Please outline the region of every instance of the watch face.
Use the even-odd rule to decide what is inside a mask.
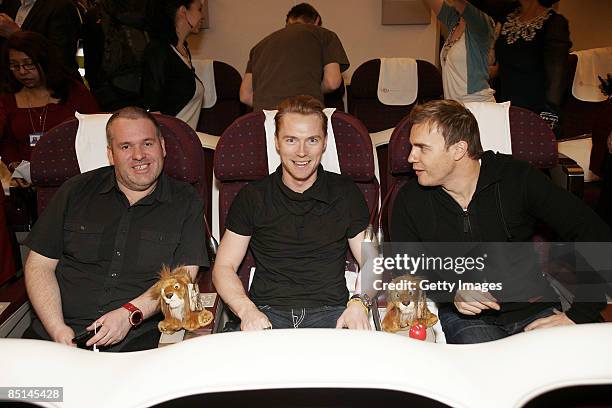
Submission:
[[[140,310],[136,310],[130,314],[130,321],[133,326],[136,326],[143,322],[143,315],[141,311]]]

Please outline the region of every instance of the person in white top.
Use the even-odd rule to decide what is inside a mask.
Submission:
[[[494,39],[494,23],[490,17],[465,0],[454,0],[450,6],[443,0],[426,0],[441,22],[449,30],[449,34],[441,51],[440,57],[442,68],[444,95],[445,99],[452,99],[462,102],[495,102],[494,90],[489,87],[488,60],[488,55]]]

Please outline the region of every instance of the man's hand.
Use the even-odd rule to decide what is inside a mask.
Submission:
[[[563,312],[553,309],[555,314],[547,317],[537,319],[525,327],[524,331],[528,331],[545,328],[558,326],[569,325],[574,325],[575,323]]]
[[[73,343],[72,340],[75,336],[73,329],[63,323],[62,325],[57,327],[52,333],[49,333],[53,341],[58,343],[76,347],[76,344]]]
[[[255,307],[248,310],[245,314],[241,316],[241,331],[252,331],[270,329],[273,327],[266,315]]]
[[[131,328],[132,327],[129,321],[129,311],[122,307],[119,308],[107,313],[96,320],[98,329],[97,330],[97,334],[87,341],[86,346],[91,346],[95,344],[98,346],[110,346],[118,343],[123,340]],[[86,328],[89,332],[94,330],[95,322]]]
[[[339,318],[337,322],[336,328],[345,328],[359,330],[371,330],[369,321],[368,316],[364,307],[356,302],[351,302],[346,309]]]
[[[0,13],[0,36],[6,38],[10,37],[15,31],[20,31],[20,27],[15,23],[13,19],[4,13]]]
[[[475,315],[479,314],[484,310],[489,309],[500,310],[500,307],[496,300],[489,292],[485,292],[466,290],[460,290],[455,293],[454,304],[459,312],[465,315]]]
[[[29,188],[32,184],[26,181],[25,179],[21,178],[12,178],[10,182],[11,186],[12,187],[25,188]]]

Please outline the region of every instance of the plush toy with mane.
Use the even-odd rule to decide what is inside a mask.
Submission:
[[[387,310],[382,323],[382,327],[383,331],[394,333],[403,329],[408,329],[417,324],[421,324],[429,328],[436,324],[438,320],[437,316],[428,309],[425,292],[419,288],[420,277],[408,274],[397,277],[392,280],[393,288],[387,291]]]
[[[184,328],[189,331],[192,331],[205,326],[211,323],[213,319],[212,313],[204,309],[201,305],[199,298],[199,290],[197,284],[194,284],[188,271],[185,267],[178,267],[173,270],[164,266],[160,273],[160,279],[153,288],[153,297],[160,300],[161,309],[165,318],[158,325],[160,332],[169,333],[173,333]]]

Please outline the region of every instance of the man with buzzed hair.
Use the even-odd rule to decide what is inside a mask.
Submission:
[[[50,340],[72,346],[75,333],[97,330],[85,345],[101,347],[109,351],[132,351],[156,347],[159,337],[156,319],[147,319],[157,313],[159,304],[149,293],[163,264],[172,266],[186,265],[194,278],[200,266],[208,267],[203,228],[203,203],[193,187],[184,182],[171,179],[162,172],[166,150],[159,126],[152,115],[139,108],[127,107],[112,115],[106,126],[107,152],[111,166],[100,168],[74,177],[63,184],[34,226],[26,241],[31,250],[25,265],[26,289],[37,316],[24,337]]]
[[[321,27],[321,17],[314,7],[304,2],[293,7],[286,16],[286,27],[269,35],[251,49],[246,71],[240,90],[240,100],[255,110],[268,109],[275,109],[280,102],[289,97],[303,94],[312,96],[323,103],[324,94],[332,92],[342,85],[342,74],[349,66],[348,58],[338,37],[334,32]]]

